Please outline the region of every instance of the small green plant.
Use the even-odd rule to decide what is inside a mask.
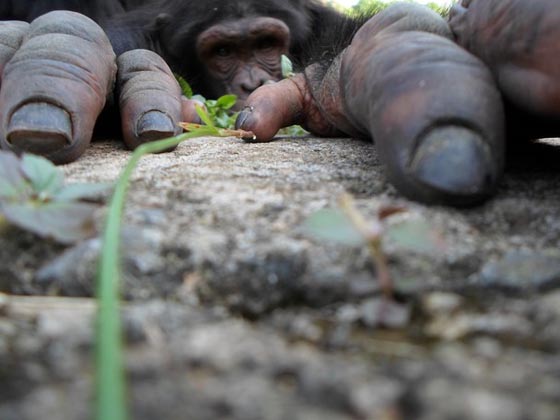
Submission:
[[[288,78],[294,76],[293,65],[292,61],[287,56],[283,54],[282,56],[281,54],[281,63],[282,77],[284,78]]]
[[[95,411],[97,420],[124,420],[128,418],[125,394],[125,381],[123,369],[122,335],[119,308],[120,266],[120,239],[121,223],[126,196],[131,176],[140,159],[147,154],[162,152],[188,139],[204,136],[254,136],[253,133],[237,130],[220,129],[213,124],[209,116],[202,107],[198,107],[197,112],[206,125],[193,124],[189,126],[190,132],[170,138],[143,144],[135,149],[117,181],[110,203],[103,236],[102,254],[99,262],[97,278],[97,294],[98,306],[96,336],[96,390]]]
[[[94,235],[95,229],[93,216],[99,205],[83,200],[90,200],[107,191],[110,187],[105,184],[73,184],[65,185],[62,171],[46,159],[35,155],[25,154],[20,158],[10,152],[0,150],[0,216],[4,221],[34,233],[42,237],[54,239],[59,242],[69,244]]]
[[[234,128],[238,113],[230,110],[235,104],[237,99],[235,95],[224,95],[215,100],[211,100],[207,99],[201,95],[193,94],[192,88],[186,80],[176,73],[175,76],[181,88],[183,95],[190,99],[199,101],[203,105],[206,110],[204,113],[206,117],[201,119],[207,127],[211,125],[207,122],[210,121],[213,128],[220,129],[232,129]],[[310,134],[299,125],[294,125],[279,130],[278,135],[283,135],[291,137],[301,137]],[[294,75],[292,61],[286,56],[282,54],[281,58],[282,74],[284,78],[291,77]],[[202,125],[187,123],[182,123],[181,126],[188,131],[190,131],[189,127],[202,130]],[[218,133],[211,128],[206,135],[211,136],[226,136],[225,132]],[[197,110],[199,117],[201,112]]]
[[[227,137],[231,136],[245,139],[254,140],[256,136],[251,132],[241,130],[237,130],[226,128],[221,128],[216,125],[205,109],[198,105],[195,108],[197,113],[204,124],[188,123],[178,123],[182,128],[192,133],[196,133],[201,136]]]
[[[339,209],[323,209],[310,216],[305,223],[306,230],[319,239],[332,241],[348,245],[366,245],[374,262],[381,291],[387,298],[391,298],[393,294],[393,283],[383,245],[385,240],[389,240],[399,247],[414,252],[430,252],[436,249],[441,250],[443,243],[441,236],[423,219],[407,219],[391,224],[385,222],[390,216],[408,211],[403,207],[384,207],[379,210],[376,217],[372,220],[366,220],[356,208],[352,196],[345,194],[339,199]]]
[[[197,94],[193,94],[193,91],[190,85],[184,78],[177,74],[174,74],[181,88],[183,95],[190,99],[196,100],[203,104],[206,109],[207,114],[215,126],[226,129],[233,128],[238,114],[230,109],[235,105],[237,99],[236,95],[230,94],[224,95],[215,100],[206,99],[204,96]]]
[[[280,129],[277,134],[278,135],[279,135],[291,137],[301,137],[309,135],[309,132],[299,125],[293,125]]]
[[[298,125],[293,125],[288,127],[283,128],[276,134],[292,137],[299,137],[304,136],[310,134],[304,129]],[[288,78],[292,77],[296,74],[293,69],[293,64],[289,57],[282,55],[281,58],[281,64],[282,74],[283,78]]]
[[[220,128],[228,129],[234,127],[238,113],[231,110],[231,108],[235,105],[237,98],[234,94],[227,94],[229,95],[224,95],[215,100],[206,99],[200,95],[195,95],[191,98],[201,102],[205,105],[209,118],[213,121],[214,125]]]

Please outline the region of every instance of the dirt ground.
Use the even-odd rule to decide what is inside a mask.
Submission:
[[[496,197],[473,209],[430,207],[406,201],[386,182],[373,144],[350,139],[280,139],[268,144],[246,144],[239,140],[201,138],[183,143],[174,152],[146,157],[136,172],[129,195],[123,234],[123,308],[128,386],[132,419],[338,420],[347,419],[398,420],[410,419],[555,420],[560,418],[560,172],[558,149],[516,153]],[[11,228],[0,237],[0,371],[0,420],[91,419],[94,294],[93,276],[100,243],[97,238],[66,248]],[[381,301],[375,270],[366,249],[313,239],[301,226],[308,216],[319,209],[335,206],[339,194],[350,191],[362,213],[372,218],[381,207],[399,205],[409,209],[398,217],[423,219],[442,235],[445,246],[433,252],[414,253],[388,242],[385,247],[400,304],[391,307],[380,326]],[[117,142],[96,142],[79,161],[63,167],[69,181],[114,181],[130,154]]]

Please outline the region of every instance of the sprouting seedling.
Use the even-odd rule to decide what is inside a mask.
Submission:
[[[339,200],[339,209],[323,209],[313,214],[305,223],[307,230],[317,238],[355,246],[360,245],[366,245],[374,262],[381,291],[388,298],[392,297],[394,288],[383,244],[385,239],[389,239],[399,247],[415,252],[429,252],[443,247],[442,237],[426,221],[419,219],[406,219],[393,224],[384,223],[390,216],[408,211],[403,207],[384,207],[379,210],[377,216],[371,220],[366,220],[355,206],[353,198],[348,194],[343,194]]]
[[[285,135],[291,137],[300,137],[309,134],[306,130],[299,125],[294,125],[287,127],[283,128],[277,133],[280,135]],[[281,66],[282,76],[284,79],[294,77],[295,73],[293,69],[293,64],[289,57],[285,55],[281,55]]]
[[[233,128],[239,112],[232,111],[233,106],[237,103],[237,96],[232,94],[228,94],[220,97],[216,100],[216,106],[209,105],[209,112],[213,119],[216,123],[216,125],[222,128]]]
[[[177,74],[175,74],[183,95],[190,99],[195,100],[203,104],[206,109],[206,114],[216,127],[228,129],[234,127],[237,114],[238,113],[231,111],[237,100],[236,95],[230,94],[223,95],[217,99],[208,99],[201,95],[197,94],[193,94],[193,90],[189,83],[184,78]]]
[[[306,222],[306,226],[310,233],[319,238],[346,244],[349,245],[358,245],[365,244],[368,248],[375,265],[380,287],[385,296],[391,297],[393,292],[393,285],[390,274],[387,261],[382,246],[382,226],[379,219],[368,222],[355,207],[352,197],[348,194],[343,194],[339,200],[339,209],[327,209],[321,210],[312,215]]]
[[[232,108],[235,104],[237,100],[236,95],[230,94],[226,94],[215,100],[206,99],[199,95],[195,95],[193,98],[203,102],[209,117],[213,122],[214,125],[220,128],[224,128],[229,129],[234,127],[237,116],[237,112],[233,112]]]
[[[105,184],[65,184],[62,171],[46,159],[36,155],[24,154],[21,159],[11,152],[0,151],[0,217],[4,218],[7,222],[46,238],[51,238],[62,243],[71,243],[95,235],[94,213],[100,206],[90,201],[111,188]]]

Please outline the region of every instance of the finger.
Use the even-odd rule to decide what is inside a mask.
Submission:
[[[476,58],[449,40],[432,34],[412,31],[385,35],[366,44],[351,45],[346,52],[341,76],[347,109],[352,113],[352,119],[362,123],[375,141],[380,158],[385,165],[388,178],[402,193],[414,199],[427,202],[460,205],[476,204],[494,191],[503,169],[504,151],[504,119],[501,98],[489,70]]]
[[[249,97],[243,110],[239,113],[236,123],[236,128],[254,132],[256,139],[250,141],[264,142],[269,141],[275,136],[279,129],[293,125],[301,125],[307,130],[316,135],[328,137],[342,134],[326,117],[323,111],[313,97],[308,84],[303,74],[298,74],[290,78],[276,83],[265,84],[254,91]]]
[[[152,51],[139,49],[126,52],[117,58],[118,70],[117,82],[119,94],[119,102],[121,111],[123,135],[124,140],[128,147],[134,148],[143,143],[177,135],[183,130],[177,125],[182,119],[182,109],[181,90],[179,85],[168,66],[161,57]]]
[[[277,83],[267,84],[255,90],[248,98],[245,106],[238,116],[236,123],[236,128],[248,131],[252,131],[255,135],[255,141],[262,142],[270,141],[281,128],[291,125],[299,123],[303,107],[303,99],[299,90],[294,83],[292,79],[287,79]]]
[[[4,68],[0,98],[0,140],[2,147],[19,152],[25,151],[43,155],[57,163],[69,162],[80,156],[90,142],[95,122],[104,105],[113,84],[116,70],[114,53],[109,42],[102,29],[90,19],[74,12],[57,11],[43,15],[32,22],[20,48]]]
[[[267,84],[262,86],[257,89],[248,97],[245,108],[239,114],[236,123],[236,128],[248,131],[252,131],[256,137],[256,141],[261,142],[269,141],[275,136],[279,129],[288,126],[302,123],[303,119],[304,105],[304,97],[301,91],[305,90],[305,82],[302,75],[298,75],[293,78],[283,80],[277,83]]]
[[[525,112],[526,116],[537,115],[558,121],[560,117],[560,36],[560,9],[557,1],[530,2],[507,0],[484,0],[486,1],[463,2],[463,9],[457,7],[450,19],[450,25],[457,37],[457,42],[485,62],[493,73],[504,98],[516,108]],[[529,137],[538,136],[539,126],[528,126],[524,129]]]
[[[1,85],[2,74],[5,66],[20,46],[24,36],[28,29],[29,25],[27,22],[15,21],[0,21],[0,83]]]
[[[206,110],[205,105],[201,102],[197,100],[189,99],[183,95],[181,98],[182,110],[181,112],[182,116],[181,122],[187,122],[192,123],[201,124],[202,122],[196,110],[196,107],[199,106],[204,110]]]

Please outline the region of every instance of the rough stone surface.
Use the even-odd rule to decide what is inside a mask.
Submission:
[[[123,314],[131,419],[341,420],[346,419],[399,420],[403,419],[552,420],[560,418],[560,288],[557,250],[560,244],[560,169],[526,155],[511,164],[496,197],[480,207],[464,210],[425,206],[402,199],[386,181],[372,144],[350,139],[282,139],[266,144],[246,144],[239,140],[202,138],[183,143],[174,152],[144,157],[134,175],[127,203],[123,236]],[[95,263],[101,244],[97,238],[66,248],[11,228],[0,235],[0,345],[0,419],[5,420],[59,419],[78,420],[91,418]],[[404,207],[407,211],[390,217],[386,224],[409,218],[423,219],[442,239],[443,248],[427,253],[412,252],[389,241],[384,245],[398,299],[388,307],[382,299],[375,269],[367,249],[331,243],[310,237],[302,226],[307,217],[319,209],[335,206],[341,193],[351,192],[360,211],[370,220],[385,208]],[[130,155],[118,142],[98,142],[77,162],[63,167],[69,181],[113,182]]]

